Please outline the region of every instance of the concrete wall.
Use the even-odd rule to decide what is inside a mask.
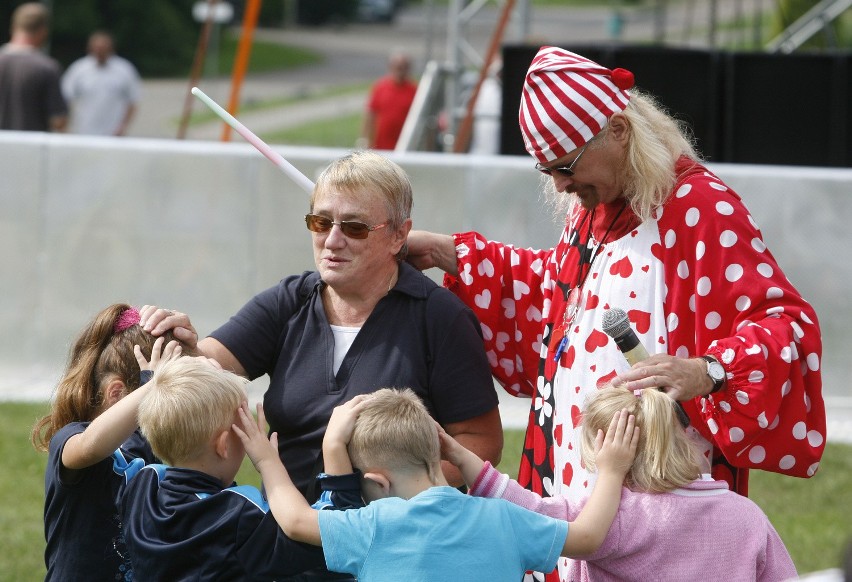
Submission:
[[[45,397],[60,373],[72,338],[96,311],[113,302],[162,305],[189,313],[201,335],[210,331],[237,310],[249,297],[288,274],[313,268],[310,240],[302,218],[307,210],[307,195],[248,144],[141,139],[120,139],[0,132],[0,373],[0,397]],[[845,353],[846,328],[852,323],[852,237],[847,233],[852,216],[852,170],[758,166],[712,165],[713,169],[743,196],[787,276],[815,307],[821,319],[825,345],[823,365],[826,395],[852,398],[852,364]],[[410,175],[415,188],[414,227],[445,232],[477,229],[490,237],[524,246],[550,247],[560,228],[540,202],[539,178],[527,157],[483,157],[434,154],[392,156]],[[279,147],[278,151],[310,178],[344,150]]]

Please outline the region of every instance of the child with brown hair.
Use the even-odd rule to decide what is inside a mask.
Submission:
[[[712,481],[708,475],[701,475],[698,453],[677,417],[676,402],[667,394],[656,389],[631,391],[606,386],[590,397],[582,416],[582,460],[593,472],[598,462],[594,443],[595,435],[625,409],[635,416],[640,435],[636,457],[626,474],[618,512],[601,547],[572,563],[571,580],[646,580],[669,581],[714,579],[729,580],[779,581],[796,577],[796,570],[782,541],[764,513],[754,502],[729,490],[725,481]],[[584,503],[575,503],[565,496],[543,497],[525,489],[442,432],[442,451],[446,459],[458,466],[475,496],[501,498],[539,513],[570,521],[583,511]]]
[[[131,462],[148,463],[157,460],[150,448],[137,430],[135,408],[145,392],[139,388],[160,360],[169,360],[182,354],[182,346],[169,334],[156,338],[139,326],[140,315],[137,308],[119,302],[100,311],[82,331],[72,347],[66,369],[54,392],[50,413],[36,422],[31,437],[35,449],[49,453],[45,476],[45,507],[44,511],[46,580],[110,580],[123,579],[130,574],[116,506],[117,495],[124,482],[124,471]],[[114,407],[121,400],[124,406]]]

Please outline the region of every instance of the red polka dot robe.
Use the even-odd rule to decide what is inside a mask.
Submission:
[[[481,322],[492,371],[508,392],[533,397],[518,481],[542,495],[566,494],[575,498],[589,494],[590,476],[580,462],[578,424],[584,399],[601,384],[629,366],[611,338],[601,331],[601,316],[608,307],[624,308],[638,337],[649,352],[688,357],[710,354],[722,362],[728,377],[722,392],[683,403],[693,423],[689,430],[703,449],[715,478],[727,480],[733,490],[746,495],[748,467],[805,477],[815,474],[825,443],[825,416],[820,377],[821,337],[815,312],[788,281],[761,238],[761,234],[738,195],[704,167],[684,158],[677,163],[678,181],[672,194],[651,220],[641,223],[621,201],[598,206],[593,214],[580,208],[566,218],[566,226],[554,250],[521,249],[487,240],[477,233],[455,234],[459,277],[446,277],[445,284],[474,309]],[[579,310],[567,330],[567,343],[557,358],[568,294],[585,272]]]

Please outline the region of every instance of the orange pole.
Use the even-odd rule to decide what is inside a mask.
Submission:
[[[239,106],[239,96],[242,84],[248,67],[254,30],[256,26],[261,5],[261,0],[248,0],[244,12],[242,32],[234,64],[230,97],[227,110],[232,116],[237,117]],[[221,141],[226,142],[230,140],[231,126],[224,124]]]
[[[467,151],[470,140],[473,122],[473,111],[482,85],[487,75],[499,47],[514,4],[514,0],[507,0],[505,4],[499,21],[493,35],[476,85],[467,103],[466,114],[457,133],[453,149],[454,153],[462,153]]]

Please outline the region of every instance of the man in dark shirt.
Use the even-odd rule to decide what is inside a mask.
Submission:
[[[59,64],[39,50],[46,44],[49,33],[49,12],[46,6],[36,1],[20,5],[12,15],[10,42],[0,47],[0,129],[31,131],[64,131],[67,121],[67,106],[61,94],[60,83],[61,72]]]

